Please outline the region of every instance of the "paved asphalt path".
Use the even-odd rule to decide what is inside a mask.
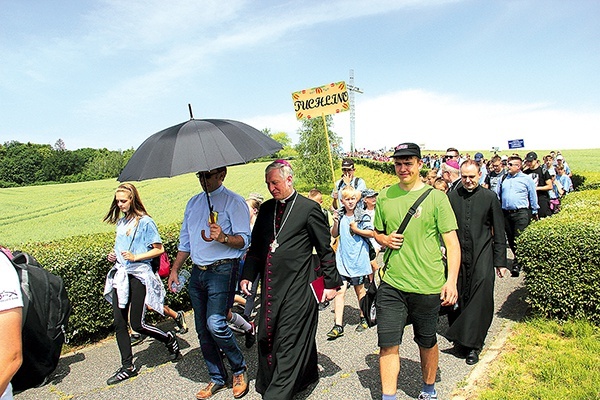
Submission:
[[[106,381],[119,367],[119,354],[115,338],[111,337],[102,342],[64,355],[49,383],[39,388],[30,389],[14,396],[16,400],[44,399],[195,399],[195,393],[207,384],[209,379],[200,351],[193,321],[193,312],[187,312],[186,317],[190,329],[188,333],[180,336],[183,358],[177,363],[169,363],[167,350],[163,344],[150,339],[134,348],[134,362],[141,372],[137,377],[113,386],[106,385]],[[317,340],[321,373],[319,382],[296,396],[296,399],[381,399],[376,328],[360,333],[354,332],[359,319],[357,303],[355,293],[351,288],[346,294],[345,324],[345,336],[332,341],[327,341],[326,334],[333,325],[332,307],[320,312]],[[496,312],[479,365],[469,366],[453,352],[453,345],[439,335],[440,360],[436,386],[440,399],[451,399],[455,388],[464,386],[485,373],[486,365],[493,361],[494,344],[501,346],[513,322],[521,319],[527,309],[524,302],[525,292],[522,278],[509,278],[497,279],[495,292]],[[417,346],[412,339],[412,329],[409,325],[405,330],[404,341],[400,348],[401,366],[397,394],[399,399],[417,398],[421,387],[421,373]],[[250,349],[245,349],[243,336],[238,336],[240,346],[246,358],[249,369],[250,391],[243,399],[261,399],[260,395],[254,391],[257,363],[256,345]],[[215,400],[233,398],[231,388],[214,395]],[[443,332],[446,325],[445,317],[441,317],[438,332]],[[165,329],[172,329],[171,320],[161,325]]]

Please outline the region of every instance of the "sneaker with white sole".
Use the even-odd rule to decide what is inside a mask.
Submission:
[[[167,335],[169,336],[169,340],[166,344],[166,346],[170,354],[170,358],[172,362],[179,360],[182,356],[180,352],[180,349],[177,337],[173,332],[168,332]]]
[[[139,370],[133,365],[128,368],[122,367],[112,376],[107,380],[107,385],[113,385],[121,382],[137,375]]]

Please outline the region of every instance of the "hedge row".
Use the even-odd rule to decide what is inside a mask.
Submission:
[[[69,330],[71,341],[75,345],[97,340],[102,338],[112,331],[112,307],[103,297],[104,284],[107,273],[112,266],[107,260],[106,256],[114,248],[115,233],[102,233],[73,237],[47,243],[37,243],[25,244],[21,250],[31,253],[46,269],[63,278],[73,308],[69,323]],[[159,229],[164,246],[171,260],[176,257],[180,223],[161,225]],[[176,294],[167,291],[165,303],[175,310],[189,310],[191,307],[187,288]],[[162,318],[159,314],[152,312],[147,314],[148,321],[156,321]]]
[[[535,315],[562,321],[583,318],[600,326],[600,245],[600,189],[571,193],[564,198],[561,212],[530,225],[517,240],[518,257],[525,273],[525,284],[528,291],[527,301],[531,306]]]

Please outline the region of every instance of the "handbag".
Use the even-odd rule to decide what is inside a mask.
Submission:
[[[368,326],[372,327],[377,324],[376,305],[378,288],[374,278],[368,287],[366,295],[359,301],[359,306],[366,320]],[[429,188],[418,198],[408,211],[396,233],[402,234],[410,221],[411,217],[416,213],[417,209],[422,202],[433,189]],[[378,271],[380,282],[382,282],[391,255],[392,249],[387,249],[385,255],[384,264],[383,268]]]
[[[170,261],[166,252],[164,252],[159,256],[155,257],[151,259],[151,263],[153,274],[158,272],[159,278],[167,278],[170,273],[170,268],[171,266]]]
[[[371,282],[368,287],[365,295],[359,302],[359,306],[365,319],[367,323],[368,327],[372,327],[377,324],[376,311],[376,297],[378,288],[375,279]],[[380,283],[383,276],[384,271],[381,269],[377,272],[380,278]]]

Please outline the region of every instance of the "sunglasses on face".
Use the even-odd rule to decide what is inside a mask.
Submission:
[[[201,178],[204,177],[204,179],[208,179],[213,176],[219,173],[217,172],[211,172],[213,173],[205,172],[197,172],[196,174],[197,178]]]
[[[508,163],[508,166],[519,166],[520,168],[520,164],[518,163]]]

